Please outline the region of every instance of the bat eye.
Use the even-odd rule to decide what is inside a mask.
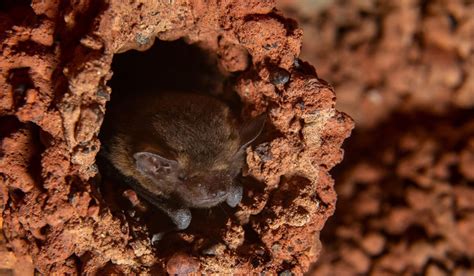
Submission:
[[[184,174],[179,174],[178,177],[179,180],[183,181],[187,180],[187,176]]]

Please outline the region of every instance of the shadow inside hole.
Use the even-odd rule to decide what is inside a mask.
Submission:
[[[18,108],[24,105],[26,102],[25,96],[28,89],[34,88],[34,85],[30,75],[30,67],[20,67],[22,68],[17,68],[9,70],[8,83],[12,86],[13,92],[13,98],[15,107]]]
[[[181,40],[170,42],[158,41],[148,50],[143,52],[135,51],[130,51],[115,56],[112,64],[113,78],[109,83],[113,92],[113,97],[120,97],[125,94],[150,93],[157,93],[167,91],[176,91],[189,92],[208,93],[221,96],[227,86],[226,81],[230,75],[224,72],[219,68],[217,56],[209,51],[203,49],[196,45],[190,45]]]
[[[157,41],[154,46],[145,52],[131,51],[115,56],[112,65],[113,77],[109,83],[113,92],[111,100],[108,104],[103,126],[99,138],[103,141],[107,141],[106,137],[111,134],[111,124],[114,120],[113,115],[123,103],[127,103],[129,99],[142,96],[148,96],[170,91],[178,93],[183,92],[205,93],[216,97],[227,103],[237,115],[241,107],[240,99],[232,89],[235,76],[221,71],[218,65],[218,60],[216,55],[194,45],[188,45],[182,40],[172,42]],[[101,188],[101,194],[114,213],[124,213],[130,223],[140,225],[146,225],[150,235],[161,233],[171,233],[175,229],[169,217],[143,199],[139,201],[144,204],[146,208],[139,208],[133,205],[124,193],[131,188],[129,181],[134,181],[120,174],[100,153],[97,162],[102,175]],[[184,231],[200,234],[207,237],[218,236],[220,231],[224,228],[228,217],[233,215],[235,210],[224,203],[209,209],[193,209],[191,225]],[[178,239],[177,235],[167,235],[167,237],[159,241],[161,253],[163,251],[163,244],[173,246],[174,238]],[[133,110],[120,110],[118,111],[133,114]],[[107,144],[103,143],[101,151],[106,151]]]
[[[17,204],[24,201],[25,195],[25,194],[21,189],[15,188],[17,189],[12,189],[9,194],[10,199],[14,202],[13,203]]]
[[[28,158],[27,162],[27,170],[33,181],[32,185],[39,189],[39,191],[44,192],[46,191],[42,185],[43,181],[42,176],[42,153],[45,151],[46,147],[43,143],[45,132],[37,125],[31,122],[25,123],[21,122],[14,116],[0,116],[0,143],[7,137],[14,138],[11,136],[21,131],[28,132],[27,136],[28,140],[27,141],[28,149],[25,149],[23,145],[19,148],[22,148],[22,154],[26,154]],[[0,158],[4,158],[8,154],[20,154],[15,151],[10,152],[6,152],[4,148],[0,148]],[[24,193],[23,195],[18,198],[24,198]],[[18,143],[22,143],[22,141],[18,141]],[[19,189],[15,189],[15,190],[22,191]],[[19,203],[22,200],[18,200]]]
[[[11,135],[13,133],[19,130],[24,124],[18,120],[15,116],[3,116],[1,117],[0,118],[0,140]],[[0,150],[0,158],[3,154]]]
[[[31,5],[32,0],[0,0],[0,15],[2,22],[3,27],[9,28],[13,25],[20,26],[25,26],[32,25],[37,23],[37,16],[34,11]],[[2,15],[9,15],[7,17]]]

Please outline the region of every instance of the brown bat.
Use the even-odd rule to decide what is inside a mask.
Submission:
[[[244,190],[235,180],[244,165],[245,149],[261,133],[265,120],[264,114],[240,126],[227,105],[213,97],[199,94],[166,93],[152,96],[137,96],[113,108],[108,124],[109,129],[103,154],[120,173],[129,178],[133,189],[145,199],[165,212],[179,229],[186,229],[192,220],[189,208],[209,208],[224,202],[233,207],[239,204]]]

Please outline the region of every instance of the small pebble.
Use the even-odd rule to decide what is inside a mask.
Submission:
[[[218,243],[220,244],[215,244],[208,247],[202,250],[202,254],[206,255],[213,256],[217,255],[223,252],[225,248],[225,245]]]
[[[97,91],[97,96],[100,97],[104,98],[107,101],[111,100],[110,99],[110,95],[111,94],[107,93],[107,91],[101,88],[100,87]]]
[[[149,38],[142,34],[138,33],[135,38],[136,42],[141,45],[145,45],[149,43]]]
[[[270,73],[270,81],[275,85],[280,85],[285,84],[289,81],[290,77],[290,76],[289,72],[284,69],[280,68],[278,68],[276,69]]]
[[[255,151],[262,161],[265,162],[272,160],[273,157],[270,151],[270,147],[269,143],[264,143],[259,145],[258,145],[255,150]]]
[[[199,267],[199,263],[193,258],[187,254],[183,253],[175,253],[168,261],[166,267],[168,274],[173,275],[183,275],[195,272],[197,272]]]

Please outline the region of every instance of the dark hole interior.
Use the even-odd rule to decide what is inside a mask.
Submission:
[[[16,117],[12,116],[3,116],[1,117],[0,118],[0,139],[2,139],[10,135],[24,125],[21,123]],[[2,155],[1,150],[0,152],[0,158]]]
[[[10,70],[9,73],[8,81],[11,85],[13,89],[14,102],[16,107],[20,107],[25,104],[25,96],[27,89],[30,89],[34,87],[33,82],[31,78],[29,73],[30,69],[29,67],[21,67],[23,68],[18,68]]]
[[[113,97],[119,97],[123,94],[134,93],[156,93],[168,91],[180,91],[187,92],[208,93],[226,98],[232,98],[237,99],[235,93],[229,90],[229,81],[233,79],[231,75],[226,75],[223,71],[219,69],[217,57],[216,55],[196,45],[190,45],[181,40],[170,42],[158,41],[148,50],[144,52],[134,51],[130,51],[115,56],[112,64],[113,72],[113,77],[109,84],[112,88],[113,92]]]
[[[32,145],[33,152],[30,157],[28,164],[28,170],[30,174],[35,180],[34,184],[38,184],[37,188],[44,191],[43,187],[39,186],[39,183],[43,183],[41,181],[42,164],[41,163],[41,153],[45,150],[45,146],[43,143],[43,139],[41,139],[43,133],[39,127],[33,123],[25,123],[21,122],[14,116],[0,116],[0,141],[5,138],[10,136],[21,129],[27,129],[32,132],[32,136],[30,138],[30,145]],[[15,189],[10,193],[13,199],[18,202],[22,201],[25,196],[25,193],[19,189]],[[0,149],[0,158],[3,158],[7,153]],[[2,176],[0,173],[0,179]]]

